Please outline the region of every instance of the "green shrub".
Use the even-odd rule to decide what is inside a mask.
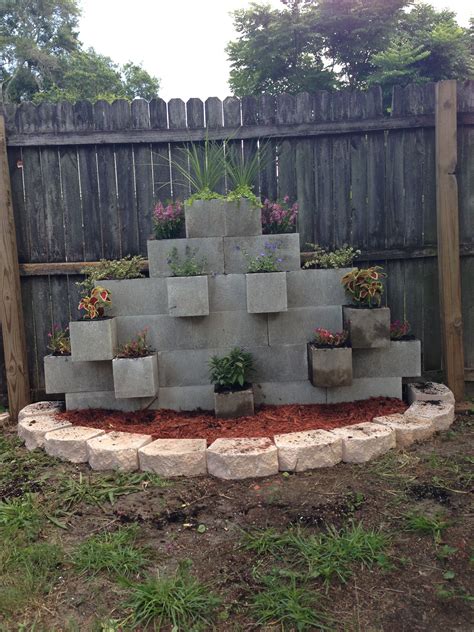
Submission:
[[[345,245],[341,248],[331,251],[326,250],[317,244],[308,243],[307,245],[314,251],[311,255],[311,258],[304,263],[303,268],[313,268],[332,269],[348,267],[352,266],[355,258],[362,253],[361,251]]]
[[[241,388],[245,386],[253,369],[253,358],[251,353],[247,352],[240,348],[236,347],[227,355],[222,357],[212,356],[209,362],[211,384],[215,384],[216,390],[226,390],[236,388]]]
[[[140,255],[132,256],[130,255],[118,260],[108,260],[104,259],[100,260],[99,265],[92,268],[86,268],[81,271],[85,276],[84,281],[77,283],[81,290],[81,294],[85,295],[90,294],[96,282],[104,280],[120,280],[140,278],[144,277],[141,271],[146,260]]]

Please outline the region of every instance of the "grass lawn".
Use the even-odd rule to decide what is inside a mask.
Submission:
[[[473,416],[459,417],[450,431],[425,444],[390,453],[364,466],[341,464],[333,468],[299,474],[282,474],[266,479],[226,482],[207,478],[165,481],[151,474],[106,474],[53,460],[40,451],[28,452],[19,444],[13,432],[0,435],[0,631],[45,632],[154,630],[173,631],[221,630],[228,632],[251,630],[280,631],[328,630],[388,632],[468,630],[472,622],[472,542]]]

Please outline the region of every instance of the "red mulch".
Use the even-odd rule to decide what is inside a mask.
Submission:
[[[375,417],[404,411],[408,408],[402,400],[380,397],[356,402],[327,405],[301,405],[263,406],[252,416],[229,420],[217,419],[209,412],[177,412],[169,410],[127,412],[93,409],[62,412],[60,417],[69,421],[73,424],[99,428],[109,431],[113,430],[149,434],[154,438],[205,438],[210,443],[220,437],[267,437],[276,434],[315,429],[330,429],[370,421]]]

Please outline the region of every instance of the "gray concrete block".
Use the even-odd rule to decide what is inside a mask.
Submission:
[[[292,308],[331,305],[343,305],[347,300],[344,289],[341,283],[341,279],[346,273],[350,271],[350,268],[343,268],[339,269],[303,270],[292,271],[287,273],[288,308]]]
[[[224,246],[225,274],[238,273],[246,273],[248,268],[244,253],[245,251],[252,257],[256,256],[265,249],[265,243],[278,244],[277,256],[283,259],[283,262],[279,264],[280,270],[284,271],[293,270],[299,270],[301,267],[299,233],[291,234],[266,235],[250,237],[224,237]]]
[[[130,398],[155,397],[158,391],[158,363],[156,353],[148,356],[137,358],[115,358],[112,362],[115,397],[119,399]]]
[[[207,238],[175,239],[159,240],[151,240],[147,242],[149,265],[149,271],[150,277],[166,277],[171,276],[171,271],[169,267],[168,260],[172,250],[175,246],[180,257],[185,257],[187,247],[188,251],[195,252],[195,256],[198,261],[203,260],[203,272],[206,274],[224,274],[224,260],[223,237],[209,237]]]
[[[108,410],[136,411],[146,407],[153,398],[150,398],[116,399],[114,391],[101,391],[97,392],[77,393],[67,393],[65,397],[67,410],[88,409],[94,408]]]
[[[230,352],[231,346],[211,349],[160,351],[158,355],[160,382],[160,386],[176,386],[209,385],[209,372],[208,363],[212,355],[224,356]],[[307,368],[306,345],[279,345],[271,347],[267,346],[245,347],[253,354],[255,371],[252,375],[252,381],[287,381],[306,380],[308,372]]]
[[[390,346],[386,348],[370,349],[353,349],[353,363],[354,377],[358,378],[367,377],[412,377],[421,375],[421,343],[417,340],[411,341],[391,341]]]
[[[262,234],[261,217],[261,208],[252,206],[249,200],[243,198],[239,201],[213,200],[196,200],[191,204],[185,204],[186,237],[190,238],[235,236],[253,236]]]
[[[127,317],[117,317],[118,336],[120,342],[128,340],[144,327],[148,327],[148,339],[152,347],[161,351],[185,349],[212,349],[239,346],[246,347],[259,346],[268,344],[267,316],[256,315],[236,311],[211,313],[208,317],[180,318],[174,318],[169,316]]]
[[[242,274],[211,275],[208,279],[210,312],[235,311],[246,310],[246,276]]]
[[[214,386],[210,385],[176,387],[159,387],[158,399],[149,407],[152,409],[164,409],[188,411],[199,410],[214,411]]]
[[[250,313],[266,313],[283,312],[287,310],[287,297],[286,272],[274,272],[272,273],[254,273],[246,275],[247,301],[247,311]]]
[[[177,317],[190,317],[205,316],[209,314],[208,276],[203,275],[198,276],[180,277],[169,277],[166,279],[168,298],[168,312],[170,316]]]
[[[297,344],[306,343],[314,337],[314,330],[320,327],[335,331],[342,331],[342,306],[321,306],[319,307],[312,307],[288,309],[288,311],[275,314],[269,314],[268,319],[269,339],[270,345],[287,344]]]
[[[214,404],[215,416],[218,418],[235,418],[248,416],[252,416],[254,413],[254,399],[253,388],[251,387],[244,390],[218,393],[214,392]]]
[[[371,309],[356,308],[344,306],[343,310],[344,328],[349,331],[351,344],[354,349],[359,348],[387,348],[390,344],[390,309],[386,307],[375,308]]]
[[[309,344],[308,353],[309,377],[312,384],[319,387],[332,388],[342,386],[350,386],[353,380],[352,361],[352,349],[347,347],[331,348],[317,348]]]
[[[112,366],[110,361],[84,362],[73,361],[71,356],[57,356],[47,355],[44,359],[45,389],[46,393],[71,393],[113,389],[113,385]]]
[[[323,388],[313,387],[309,381],[303,381],[274,382],[258,383],[254,383],[254,396],[256,405],[266,404],[271,405],[296,404],[325,404],[327,399],[327,389]]]
[[[383,377],[381,378],[364,378],[354,379],[351,386],[340,387],[327,389],[327,403],[336,403],[361,400],[373,397],[390,397],[402,399],[402,381],[401,377]]]
[[[112,360],[116,354],[117,346],[117,337],[116,322],[114,318],[105,318],[107,319],[77,321],[69,323],[69,327],[71,346],[71,356],[73,361],[93,361]]]
[[[100,285],[108,289],[112,295],[112,305],[109,313],[113,316],[168,314],[168,308],[166,284],[166,279],[162,278],[145,278],[141,279],[113,280],[100,281]]]

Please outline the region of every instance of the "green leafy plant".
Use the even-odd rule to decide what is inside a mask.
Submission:
[[[169,239],[179,237],[182,231],[184,224],[184,218],[183,207],[180,202],[168,202],[165,207],[161,201],[159,201],[154,208],[152,218],[153,228],[156,239]]]
[[[379,266],[376,266],[364,269],[354,269],[342,278],[341,282],[344,287],[346,292],[350,297],[355,305],[369,308],[380,307],[384,288],[382,281],[387,275],[383,272],[383,268]]]
[[[411,512],[405,515],[406,523],[406,530],[416,532],[426,535],[431,535],[433,538],[435,543],[438,544],[441,542],[443,531],[450,525],[441,515],[431,516],[415,512]]]
[[[7,539],[10,537],[14,537],[20,532],[28,539],[33,539],[38,536],[42,522],[42,516],[37,503],[35,496],[31,494],[25,494],[24,496],[16,498],[10,498],[0,501],[0,537]]]
[[[187,246],[186,246],[184,258],[181,258],[176,247],[173,247],[168,256],[167,262],[173,275],[178,277],[189,276],[197,276],[203,274],[206,263],[205,259],[197,260],[196,257],[196,250],[192,250]]]
[[[86,276],[83,281],[77,283],[83,296],[91,293],[96,283],[103,280],[120,280],[140,278],[144,277],[142,270],[146,260],[141,256],[132,256],[130,255],[118,260],[108,260],[102,259],[97,266],[85,268],[80,272]]]
[[[83,296],[77,308],[85,312],[84,318],[91,320],[98,319],[104,317],[107,309],[111,307],[112,302],[111,297],[111,292],[105,288],[100,286],[95,286],[89,295]]]
[[[72,556],[72,561],[76,569],[81,573],[94,574],[104,571],[117,576],[131,576],[135,575],[148,564],[149,560],[146,550],[137,546],[136,541],[138,533],[138,525],[132,524],[111,533],[104,533],[90,537],[79,546]]]
[[[182,179],[182,183],[186,184],[190,188],[192,195],[185,203],[191,203],[196,199],[211,199],[223,197],[215,191],[219,183],[225,175],[225,163],[224,144],[209,140],[207,135],[202,144],[192,142],[188,145],[178,149],[181,158],[176,160],[171,159],[171,166],[178,172]]]
[[[361,254],[361,251],[347,245],[333,251],[328,251],[317,244],[307,243],[307,246],[313,250],[310,257],[302,266],[306,269],[311,268],[332,269],[348,267],[353,265],[353,261]]]
[[[48,334],[48,343],[47,347],[52,353],[52,355],[59,356],[67,356],[71,354],[71,347],[68,327],[62,328],[59,324],[54,324],[51,331]]]
[[[160,630],[167,626],[174,630],[190,630],[211,629],[215,611],[222,601],[214,595],[207,586],[201,583],[189,574],[188,564],[184,563],[179,568],[175,576],[170,578],[150,577],[142,584],[128,584],[129,597],[124,605],[131,611],[130,615],[121,623],[129,629],[148,629],[150,625],[156,630]]]
[[[146,328],[137,334],[135,338],[128,342],[119,346],[117,357],[120,358],[137,358],[146,357],[155,351],[148,345],[147,338],[148,329]]]
[[[255,256],[251,255],[237,245],[237,249],[241,249],[247,263],[247,269],[248,273],[276,272],[280,271],[279,264],[282,263],[283,259],[277,256],[277,251],[280,245],[275,242],[266,242],[261,252]]]
[[[212,356],[209,362],[210,377],[211,383],[215,385],[216,391],[222,391],[243,388],[248,382],[250,374],[254,370],[253,365],[253,357],[251,353],[247,352],[240,348],[236,347],[227,355],[222,357]]]
[[[335,333],[323,328],[316,328],[314,336],[311,342],[313,346],[320,348],[334,348],[343,347],[347,346],[348,340],[349,332],[345,330],[341,332]]]
[[[237,187],[231,191],[230,190],[224,198],[228,201],[233,201],[240,202],[241,198],[246,198],[250,200],[253,206],[260,207],[260,202],[259,198],[255,195],[250,187],[244,186],[240,186],[242,187]]]

